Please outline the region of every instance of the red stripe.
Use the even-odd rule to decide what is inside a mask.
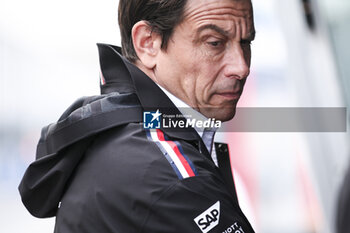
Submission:
[[[156,128],[157,135],[160,141],[165,141],[163,132],[161,130],[157,129]]]
[[[167,141],[164,139],[164,135],[162,131],[158,129],[156,129],[158,137],[161,140],[159,141],[164,141],[168,143],[171,147],[180,160],[188,174],[191,177],[195,176],[195,175],[192,169],[188,163],[188,162],[184,157],[180,151],[177,145],[172,141]]]

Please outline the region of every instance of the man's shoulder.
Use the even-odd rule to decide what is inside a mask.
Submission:
[[[99,134],[94,140],[87,151],[84,159],[79,166],[83,168],[79,169],[84,170],[97,169],[101,170],[99,177],[105,180],[110,178],[114,185],[128,185],[128,187],[135,185],[143,186],[158,182],[158,186],[168,186],[169,184],[178,180],[177,174],[174,171],[171,164],[163,152],[157,145],[157,143],[150,138],[148,134],[148,130],[143,128],[142,122],[138,123],[129,123],[110,129]],[[87,169],[86,166],[90,167]]]
[[[109,183],[108,186],[114,192],[118,192],[119,187],[123,187],[124,192],[132,193],[137,192],[144,193],[144,195],[151,194],[150,199],[157,198],[170,187],[179,183],[193,183],[202,185],[210,180],[216,180],[215,183],[223,185],[222,181],[214,164],[198,151],[197,148],[188,141],[179,139],[170,139],[162,130],[148,129],[144,129],[142,123],[129,123],[106,131],[98,135],[87,151],[84,159],[79,166],[78,171],[84,173],[89,173],[89,171],[99,171],[90,181],[95,180],[95,184],[104,183]],[[209,185],[203,185],[208,188]]]

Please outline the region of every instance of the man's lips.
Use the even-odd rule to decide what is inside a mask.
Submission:
[[[221,92],[216,94],[223,97],[224,97],[228,99],[239,99],[241,94],[241,92],[239,91],[237,92]]]

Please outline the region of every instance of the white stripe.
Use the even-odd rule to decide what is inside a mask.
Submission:
[[[175,165],[176,166],[183,177],[183,178],[187,178],[190,177],[182,163],[175,152],[172,148],[166,141],[162,141],[160,140],[156,131],[156,129],[150,129],[151,136],[153,140],[160,143],[166,151],[172,160],[174,161]]]
[[[101,70],[100,71],[100,79],[101,85],[105,85],[106,83],[105,79]]]

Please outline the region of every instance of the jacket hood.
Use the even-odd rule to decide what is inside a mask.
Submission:
[[[19,186],[19,191],[22,197],[22,201],[30,213],[37,217],[48,217],[55,216],[62,196],[68,181],[85,152],[87,148],[97,134],[111,128],[132,122],[142,122],[142,109],[131,80],[129,72],[126,68],[121,56],[117,52],[117,47],[99,44],[98,46],[99,50],[101,70],[101,79],[104,83],[101,82],[101,95],[81,98],[76,101],[62,114],[57,123],[51,124],[42,129],[41,136],[37,147],[36,160],[27,169]]]

